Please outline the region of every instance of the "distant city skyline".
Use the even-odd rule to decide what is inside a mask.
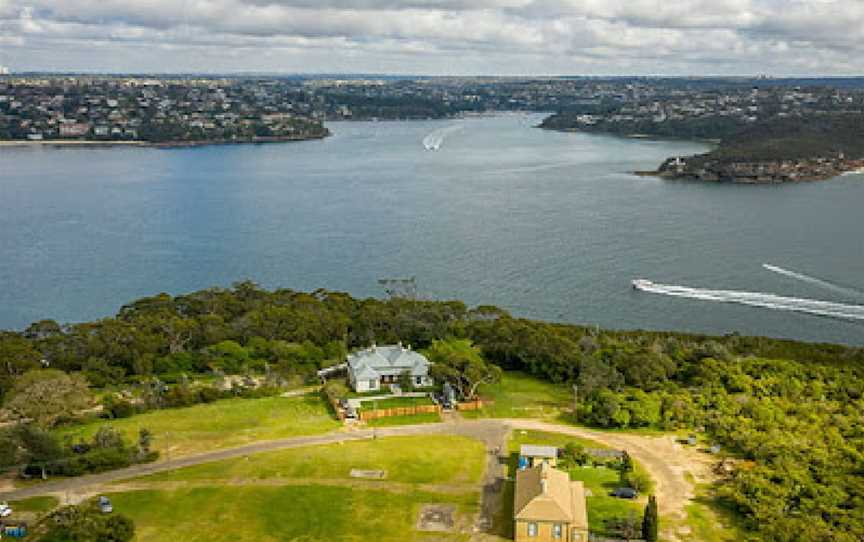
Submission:
[[[856,75],[864,73],[864,3],[857,0],[497,0],[39,0],[0,0],[0,65],[14,71],[66,71],[108,73],[346,73],[436,75],[770,75],[775,76]]]

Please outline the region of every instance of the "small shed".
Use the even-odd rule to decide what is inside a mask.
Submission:
[[[522,458],[524,458],[524,465],[534,467],[546,463],[554,468],[557,464],[558,452],[558,447],[549,446],[525,444],[520,447],[520,465],[523,464]]]

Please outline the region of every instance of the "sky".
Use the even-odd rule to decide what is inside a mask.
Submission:
[[[65,71],[147,73],[366,73],[436,75],[864,75],[864,0],[0,0],[0,65],[16,71]]]

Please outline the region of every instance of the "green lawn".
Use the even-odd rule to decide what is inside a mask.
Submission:
[[[328,432],[341,427],[317,393],[304,396],[288,398],[272,397],[257,399],[230,399],[184,408],[158,410],[119,420],[103,420],[61,430],[61,434],[89,438],[103,425],[110,425],[118,429],[132,442],[136,442],[139,429],[145,427],[154,433],[154,448],[162,453],[162,459],[215,449],[237,446],[257,441]]]
[[[379,409],[383,409],[407,407],[422,405],[432,405],[434,404],[429,397],[390,397],[385,399],[374,401],[365,401],[362,403],[362,407],[368,409],[378,408]]]
[[[33,497],[16,501],[10,501],[8,504],[10,505],[14,512],[24,512],[41,513],[51,511],[59,505],[59,501],[56,497],[50,496],[42,496],[38,497]]]
[[[252,455],[244,458],[219,461],[152,475],[140,479],[145,481],[238,480],[285,478],[331,479],[349,479],[350,469],[383,470],[387,472],[386,481],[413,483],[479,483],[483,472],[485,455],[483,444],[479,441],[461,436],[438,435],[393,437],[277,451]]]
[[[436,423],[441,421],[440,415],[436,413],[422,413],[418,414],[386,417],[370,420],[366,422],[369,427],[384,427],[402,425],[408,425],[428,423]]]
[[[574,466],[567,469],[572,480],[582,481],[586,489],[586,499],[589,527],[594,534],[605,534],[605,522],[610,519],[627,517],[631,513],[635,513],[640,520],[644,509],[644,503],[625,500],[609,496],[610,492],[621,485],[618,471],[611,468]],[[526,444],[548,445],[562,447],[569,442],[575,442],[587,448],[600,449],[608,449],[608,447],[594,441],[561,434],[532,431],[515,431],[508,445],[510,456],[509,467],[510,477],[515,476],[520,446]],[[512,506],[512,499],[504,506]],[[636,469],[643,469],[640,465],[636,464]]]
[[[421,504],[443,502],[456,504],[460,513],[468,516],[479,508],[479,492],[462,495],[444,495],[423,492],[397,493],[361,490],[340,487],[310,486],[202,488],[167,491],[137,491],[110,495],[116,510],[136,521],[136,542],[159,542],[167,540],[195,542],[367,541],[467,541],[471,535],[436,533],[432,536],[413,531]]]
[[[482,398],[494,401],[494,403],[480,410],[462,412],[465,417],[531,418],[547,419],[558,419],[572,404],[572,392],[568,387],[545,382],[520,372],[505,372],[500,383],[494,385],[480,386],[479,393]]]

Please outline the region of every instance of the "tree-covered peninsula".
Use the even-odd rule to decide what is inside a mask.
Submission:
[[[671,158],[662,164],[658,171],[665,177],[727,182],[767,183],[821,180],[864,167],[864,114],[837,113],[802,117],[779,117],[744,126],[730,135],[723,137],[716,149],[702,155]]]

